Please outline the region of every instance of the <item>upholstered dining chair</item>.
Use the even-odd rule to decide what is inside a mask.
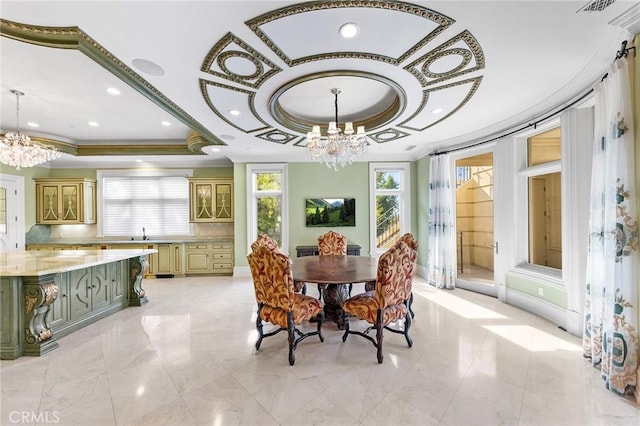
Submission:
[[[410,314],[412,319],[415,318],[415,314],[412,308],[413,298],[412,288],[413,278],[413,272],[415,269],[415,265],[416,261],[415,259],[412,265],[407,264],[402,266],[406,268],[411,267],[412,271],[411,274],[405,274],[405,291],[406,303]],[[399,241],[405,242],[410,248],[416,252],[416,258],[417,260],[417,256],[418,244],[414,237],[411,233],[405,233],[400,237]]]
[[[298,293],[294,291],[291,261],[287,255],[277,250],[273,250],[265,245],[258,245],[247,257],[254,284],[255,295],[258,306],[256,324],[258,338],[255,346],[258,351],[264,337],[272,336],[282,331],[288,331],[289,359],[290,366],[295,364],[295,356],[294,352],[299,342],[310,336],[318,335],[321,342],[325,341],[321,331],[323,319],[323,305],[321,301],[315,298]],[[312,318],[317,318],[317,331],[303,333],[296,326]],[[267,333],[263,332],[263,321],[271,323],[279,328]]]
[[[345,317],[345,331],[342,338],[344,343],[347,339],[349,334],[357,334],[372,342],[377,349],[378,364],[383,362],[383,329],[396,333],[403,334],[409,347],[412,347],[413,342],[409,334],[411,323],[411,316],[408,310],[405,293],[405,283],[409,274],[413,274],[414,267],[408,267],[416,264],[417,252],[409,247],[404,241],[399,241],[378,259],[378,264],[375,290],[368,291],[354,296],[346,300],[343,305],[343,310]],[[346,318],[347,313],[358,319],[366,321],[373,325],[363,332],[351,330],[350,325]],[[404,319],[402,329],[392,328],[390,324]],[[372,329],[377,330],[375,339],[367,334]]]
[[[260,246],[265,246],[272,250],[281,251],[276,240],[265,234],[260,234],[257,238],[251,245],[252,250],[254,251]],[[301,292],[306,295],[306,287],[305,283],[301,282],[295,282],[294,285],[295,292]]]
[[[347,255],[347,238],[343,235],[331,230],[318,237],[318,252],[320,256],[327,255]],[[318,282],[318,287],[319,297],[321,298],[326,286]]]

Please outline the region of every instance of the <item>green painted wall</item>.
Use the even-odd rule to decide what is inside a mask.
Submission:
[[[412,181],[412,187],[416,187],[416,192],[413,198],[415,202],[415,206],[412,217],[417,221],[414,227],[412,224],[412,229],[415,230],[414,234],[419,244],[417,264],[425,268],[427,264],[428,242],[428,213],[429,193],[428,189],[429,175],[429,157],[427,155],[414,163],[411,168],[415,170],[416,179],[415,184]]]
[[[246,257],[249,251],[247,245],[247,224],[246,181],[246,163],[234,163],[234,200],[235,204],[234,217],[234,266],[249,266]]]
[[[551,303],[565,309],[567,308],[567,292],[563,289],[550,285],[542,280],[537,280],[526,277],[507,274],[506,279],[506,286],[510,289],[515,290]],[[539,296],[539,289],[542,289],[544,296]]]
[[[357,244],[361,246],[361,254],[369,254],[369,163],[355,163],[337,171],[332,170],[319,163],[289,163],[288,167],[289,217],[289,250],[291,255],[295,255],[295,246],[300,245],[316,245],[318,237],[332,229],[346,236],[349,244]],[[306,227],[306,221],[305,198],[356,198],[356,226],[335,228],[325,227]]]

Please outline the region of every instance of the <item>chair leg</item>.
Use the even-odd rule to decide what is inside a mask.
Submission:
[[[293,319],[293,313],[289,311],[287,318],[287,329],[288,333],[289,351],[289,364],[294,366],[295,361],[295,357],[294,353],[295,347],[295,325]]]
[[[261,316],[260,312],[262,307],[261,304],[258,308],[257,313],[256,326],[258,333],[258,339],[255,345],[257,351],[259,349],[264,336]]]
[[[410,313],[411,317],[411,318],[415,318],[415,316],[414,312],[412,308],[413,298],[413,294],[411,291],[410,296],[408,302],[408,309]]]
[[[349,285],[349,289],[348,291],[349,297],[351,297],[352,291],[353,283],[350,283]]]
[[[319,300],[323,300],[323,291],[322,286],[321,284],[317,284],[317,287],[319,295],[318,298]]]
[[[317,318],[318,319],[317,324],[317,331],[321,342],[324,342],[324,338],[322,334],[321,328],[324,321],[324,313],[321,311]]]
[[[342,313],[343,317],[344,329],[344,333],[342,337],[342,341],[345,342],[347,339],[349,332],[349,323],[347,320],[346,315],[347,315],[345,311],[343,309]]]
[[[377,359],[379,364],[383,363],[383,355],[382,351],[383,339],[382,311],[381,309],[378,309],[376,323],[375,322],[376,335]]]
[[[413,342],[410,336],[409,335],[409,330],[411,326],[412,322],[412,316],[410,311],[408,311],[406,317],[405,316],[404,331],[404,335],[406,340],[409,347],[412,347]]]

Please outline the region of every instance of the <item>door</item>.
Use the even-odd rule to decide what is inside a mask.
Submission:
[[[488,151],[469,156],[460,156],[454,158],[455,164],[456,236],[457,260],[457,273],[456,286],[462,288],[494,296],[498,295],[494,274],[495,256],[498,246],[494,236],[494,170],[493,151]]]
[[[19,176],[0,174],[0,252],[17,251],[21,251],[25,249],[25,219],[24,208],[25,204],[24,185],[24,178]]]

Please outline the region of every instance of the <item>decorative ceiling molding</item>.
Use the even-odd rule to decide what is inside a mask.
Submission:
[[[265,80],[281,71],[281,69],[274,64],[256,50],[235,35],[229,32],[213,46],[205,58],[200,71],[219,77],[256,89],[260,87]],[[227,64],[227,61],[234,59],[249,62],[254,66],[255,70],[253,73],[244,75],[238,72],[234,72]],[[212,69],[217,64],[218,70]]]
[[[423,94],[423,98],[420,106],[416,112],[406,120],[399,124],[398,127],[415,131],[423,131],[446,119],[461,109],[471,98],[477,90],[482,80],[482,76],[478,76],[470,79],[460,81],[430,89],[426,89]],[[417,122],[419,118],[426,116],[429,112],[425,110],[425,108],[429,100],[430,94],[438,91],[464,85],[471,85],[465,97],[452,109],[438,120],[431,122],[427,125],[418,125]],[[413,124],[409,124],[413,121]]]
[[[394,65],[400,64],[455,22],[453,19],[425,7],[398,1],[314,1],[285,7],[263,14],[244,23],[279,57],[291,67],[305,63],[319,60],[347,58],[363,59],[380,61]],[[321,55],[315,55],[292,59],[269,37],[261,27],[268,23],[294,15],[323,10],[339,9],[340,8],[357,8],[380,9],[405,13],[424,18],[436,24],[437,27],[399,56],[394,58],[370,52],[332,52]]]
[[[254,101],[256,92],[208,80],[200,79],[200,88],[202,96],[209,107],[219,118],[228,124],[246,133],[251,133],[272,127],[260,117],[255,108]],[[264,124],[264,127],[249,129],[244,128],[228,119],[214,104],[207,89],[208,85],[217,88],[232,91],[244,94],[246,95],[246,102],[252,114],[260,123]]]
[[[279,98],[288,90],[295,86],[305,82],[322,78],[333,77],[350,77],[374,80],[383,84],[392,89],[396,96],[394,102],[385,109],[377,111],[367,117],[363,117],[353,124],[364,126],[368,129],[375,129],[385,125],[396,118],[405,111],[406,103],[406,94],[401,86],[392,80],[380,75],[368,72],[355,70],[334,70],[336,71],[319,72],[303,76],[289,82],[277,89],[271,97],[269,101],[269,108],[273,117],[277,122],[290,130],[306,134],[312,126],[319,124],[292,114],[285,110],[279,103]],[[323,132],[326,132],[328,124],[323,122],[320,126]]]
[[[85,33],[79,27],[49,27],[24,24],[0,18],[0,35],[11,39],[44,47],[63,49],[73,49],[82,53],[97,64],[103,67],[162,109],[190,128],[203,135],[209,145],[227,145],[205,127],[154,87],[142,77]]]
[[[466,30],[410,63],[404,69],[411,73],[420,81],[423,87],[431,86],[447,80],[461,76],[465,74],[485,68],[485,58],[482,50],[476,39]],[[435,72],[429,68],[439,60],[449,56],[460,56],[461,60],[459,64],[445,71]],[[463,43],[467,48],[458,47],[449,48],[457,43]],[[475,65],[469,67],[473,58]]]
[[[298,135],[291,134],[277,129],[271,129],[266,132],[260,134],[254,135],[257,137],[264,140],[280,144],[286,144],[298,137]]]
[[[185,144],[178,144],[130,145],[115,144],[111,145],[78,145],[77,156],[115,156],[132,155],[136,156],[143,155],[207,155],[203,153],[198,153],[191,150]],[[206,145],[211,145],[208,141]]]
[[[377,143],[381,144],[397,140],[411,135],[410,133],[404,132],[393,128],[389,128],[378,132],[372,133],[367,134],[367,136]]]

